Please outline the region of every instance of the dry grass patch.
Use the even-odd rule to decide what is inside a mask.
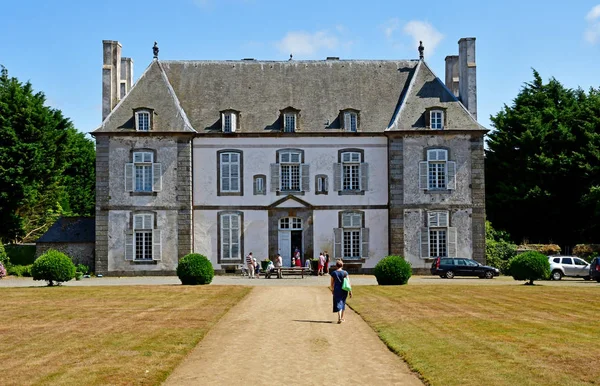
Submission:
[[[2,370],[0,381],[3,385],[45,384],[78,385],[153,385],[162,382],[190,350],[197,344],[216,321],[251,290],[247,287],[221,286],[188,287],[184,286],[117,286],[111,287],[69,287],[0,289],[0,362]]]
[[[600,355],[600,306],[597,300],[599,287],[591,283],[587,288],[531,286],[411,286],[395,287],[357,286],[350,304],[375,330],[388,346],[406,360],[411,368],[420,374],[424,380],[434,385],[567,385],[600,384],[600,367],[596,364]]]

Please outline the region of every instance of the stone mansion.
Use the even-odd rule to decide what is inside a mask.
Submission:
[[[332,258],[341,258],[350,269],[368,273],[382,257],[392,254],[404,256],[416,271],[428,269],[435,256],[459,256],[485,261],[484,129],[477,121],[475,38],[463,38],[458,41],[458,55],[446,57],[445,84],[435,75],[424,60],[422,46],[417,60],[313,60],[266,61],[251,59],[231,61],[159,60],[156,44],[152,62],[134,85],[132,60],[121,56],[121,45],[116,41],[103,41],[102,94],[102,125],[92,133],[97,141],[95,271],[105,275],[174,274],[179,259],[192,251],[209,257],[216,271],[236,270],[250,251],[259,260],[281,254],[285,265],[290,265],[292,252],[298,247],[303,258],[316,258],[321,251],[328,251]]]

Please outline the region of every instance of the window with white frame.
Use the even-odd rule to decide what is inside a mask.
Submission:
[[[444,113],[442,110],[431,110],[430,113],[430,125],[431,129],[443,129]]]
[[[155,228],[155,217],[154,213],[143,213],[139,214],[133,214],[132,219],[132,230],[126,231],[125,250],[125,259],[131,261],[154,261],[161,260],[162,249],[161,238],[161,230]]]
[[[301,153],[293,151],[280,152],[279,164],[280,162],[280,177],[281,191],[301,191],[301,172],[300,168],[301,164]]]
[[[369,229],[365,227],[363,219],[364,213],[360,212],[340,212],[340,228],[334,229],[334,257],[345,259],[358,259],[368,257],[369,243]]]
[[[421,189],[428,190],[451,190],[456,189],[456,162],[448,160],[448,150],[444,149],[427,149],[427,160],[419,163],[419,184]]]
[[[236,131],[237,127],[237,113],[234,111],[226,111],[221,113],[222,128],[222,132],[227,133],[231,133]]]
[[[339,195],[350,194],[364,194],[368,189],[368,165],[363,158],[363,150],[359,149],[343,149],[338,151],[338,163],[334,164],[334,191],[338,191]]]
[[[239,213],[222,213],[219,218],[220,226],[220,257],[221,261],[241,261],[241,217]]]
[[[356,132],[358,127],[358,114],[355,112],[351,111],[347,111],[343,113],[344,123],[344,130],[352,132]]]
[[[360,170],[361,154],[357,152],[347,152],[342,154],[343,175],[342,184],[342,190],[360,190]]]
[[[284,113],[284,132],[295,132],[296,130],[297,118],[297,114],[294,112],[287,112],[289,113]]]
[[[293,217],[287,217],[279,220],[279,229],[282,230],[302,230],[302,220],[301,218]]]
[[[139,131],[149,131],[150,129],[150,112],[146,110],[135,111],[135,116],[136,130]]]
[[[255,175],[254,178],[254,195],[265,195],[266,193],[266,176],[262,175]]]
[[[421,229],[421,256],[424,258],[447,257],[456,257],[457,251],[457,237],[456,228],[449,226],[449,212],[445,211],[432,211],[426,213],[427,226]]]
[[[328,179],[326,175],[317,175],[315,178],[316,184],[315,194],[327,194],[328,192]]]
[[[140,150],[132,153],[133,162],[125,164],[125,181],[126,191],[131,192],[157,192],[162,190],[162,168],[160,163],[154,162],[154,151],[144,151]]]
[[[241,152],[218,152],[219,164],[219,186],[218,188],[219,194],[241,194]]]

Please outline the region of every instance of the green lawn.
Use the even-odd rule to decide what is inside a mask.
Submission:
[[[349,303],[372,327],[392,350],[406,360],[411,368],[420,374],[425,381],[433,385],[560,385],[600,384],[600,288],[594,282],[585,288],[545,286],[507,286],[409,285],[400,287],[356,286],[353,299]]]
[[[41,385],[153,385],[161,383],[192,348],[197,344],[216,321],[250,291],[250,287],[224,286],[176,286],[55,287],[0,289],[0,385],[36,384]]]

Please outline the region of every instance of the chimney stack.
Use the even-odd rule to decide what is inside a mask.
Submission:
[[[119,95],[119,99],[123,99],[125,95],[129,92],[132,86],[133,76],[133,59],[124,57],[121,60],[120,85]]]
[[[458,65],[459,57],[456,55],[452,55],[450,56],[446,56],[445,61],[446,65],[445,70],[445,84],[448,89],[457,97],[459,96],[459,69]]]
[[[477,119],[477,96],[476,73],[475,44],[475,40],[474,36],[469,38],[463,38],[459,40],[458,72],[459,74],[459,98],[463,104],[475,119]]]
[[[122,45],[117,41],[103,40],[103,56],[102,79],[102,120],[103,122],[110,113],[119,102],[131,90],[133,83],[133,60],[130,58],[121,57]]]

